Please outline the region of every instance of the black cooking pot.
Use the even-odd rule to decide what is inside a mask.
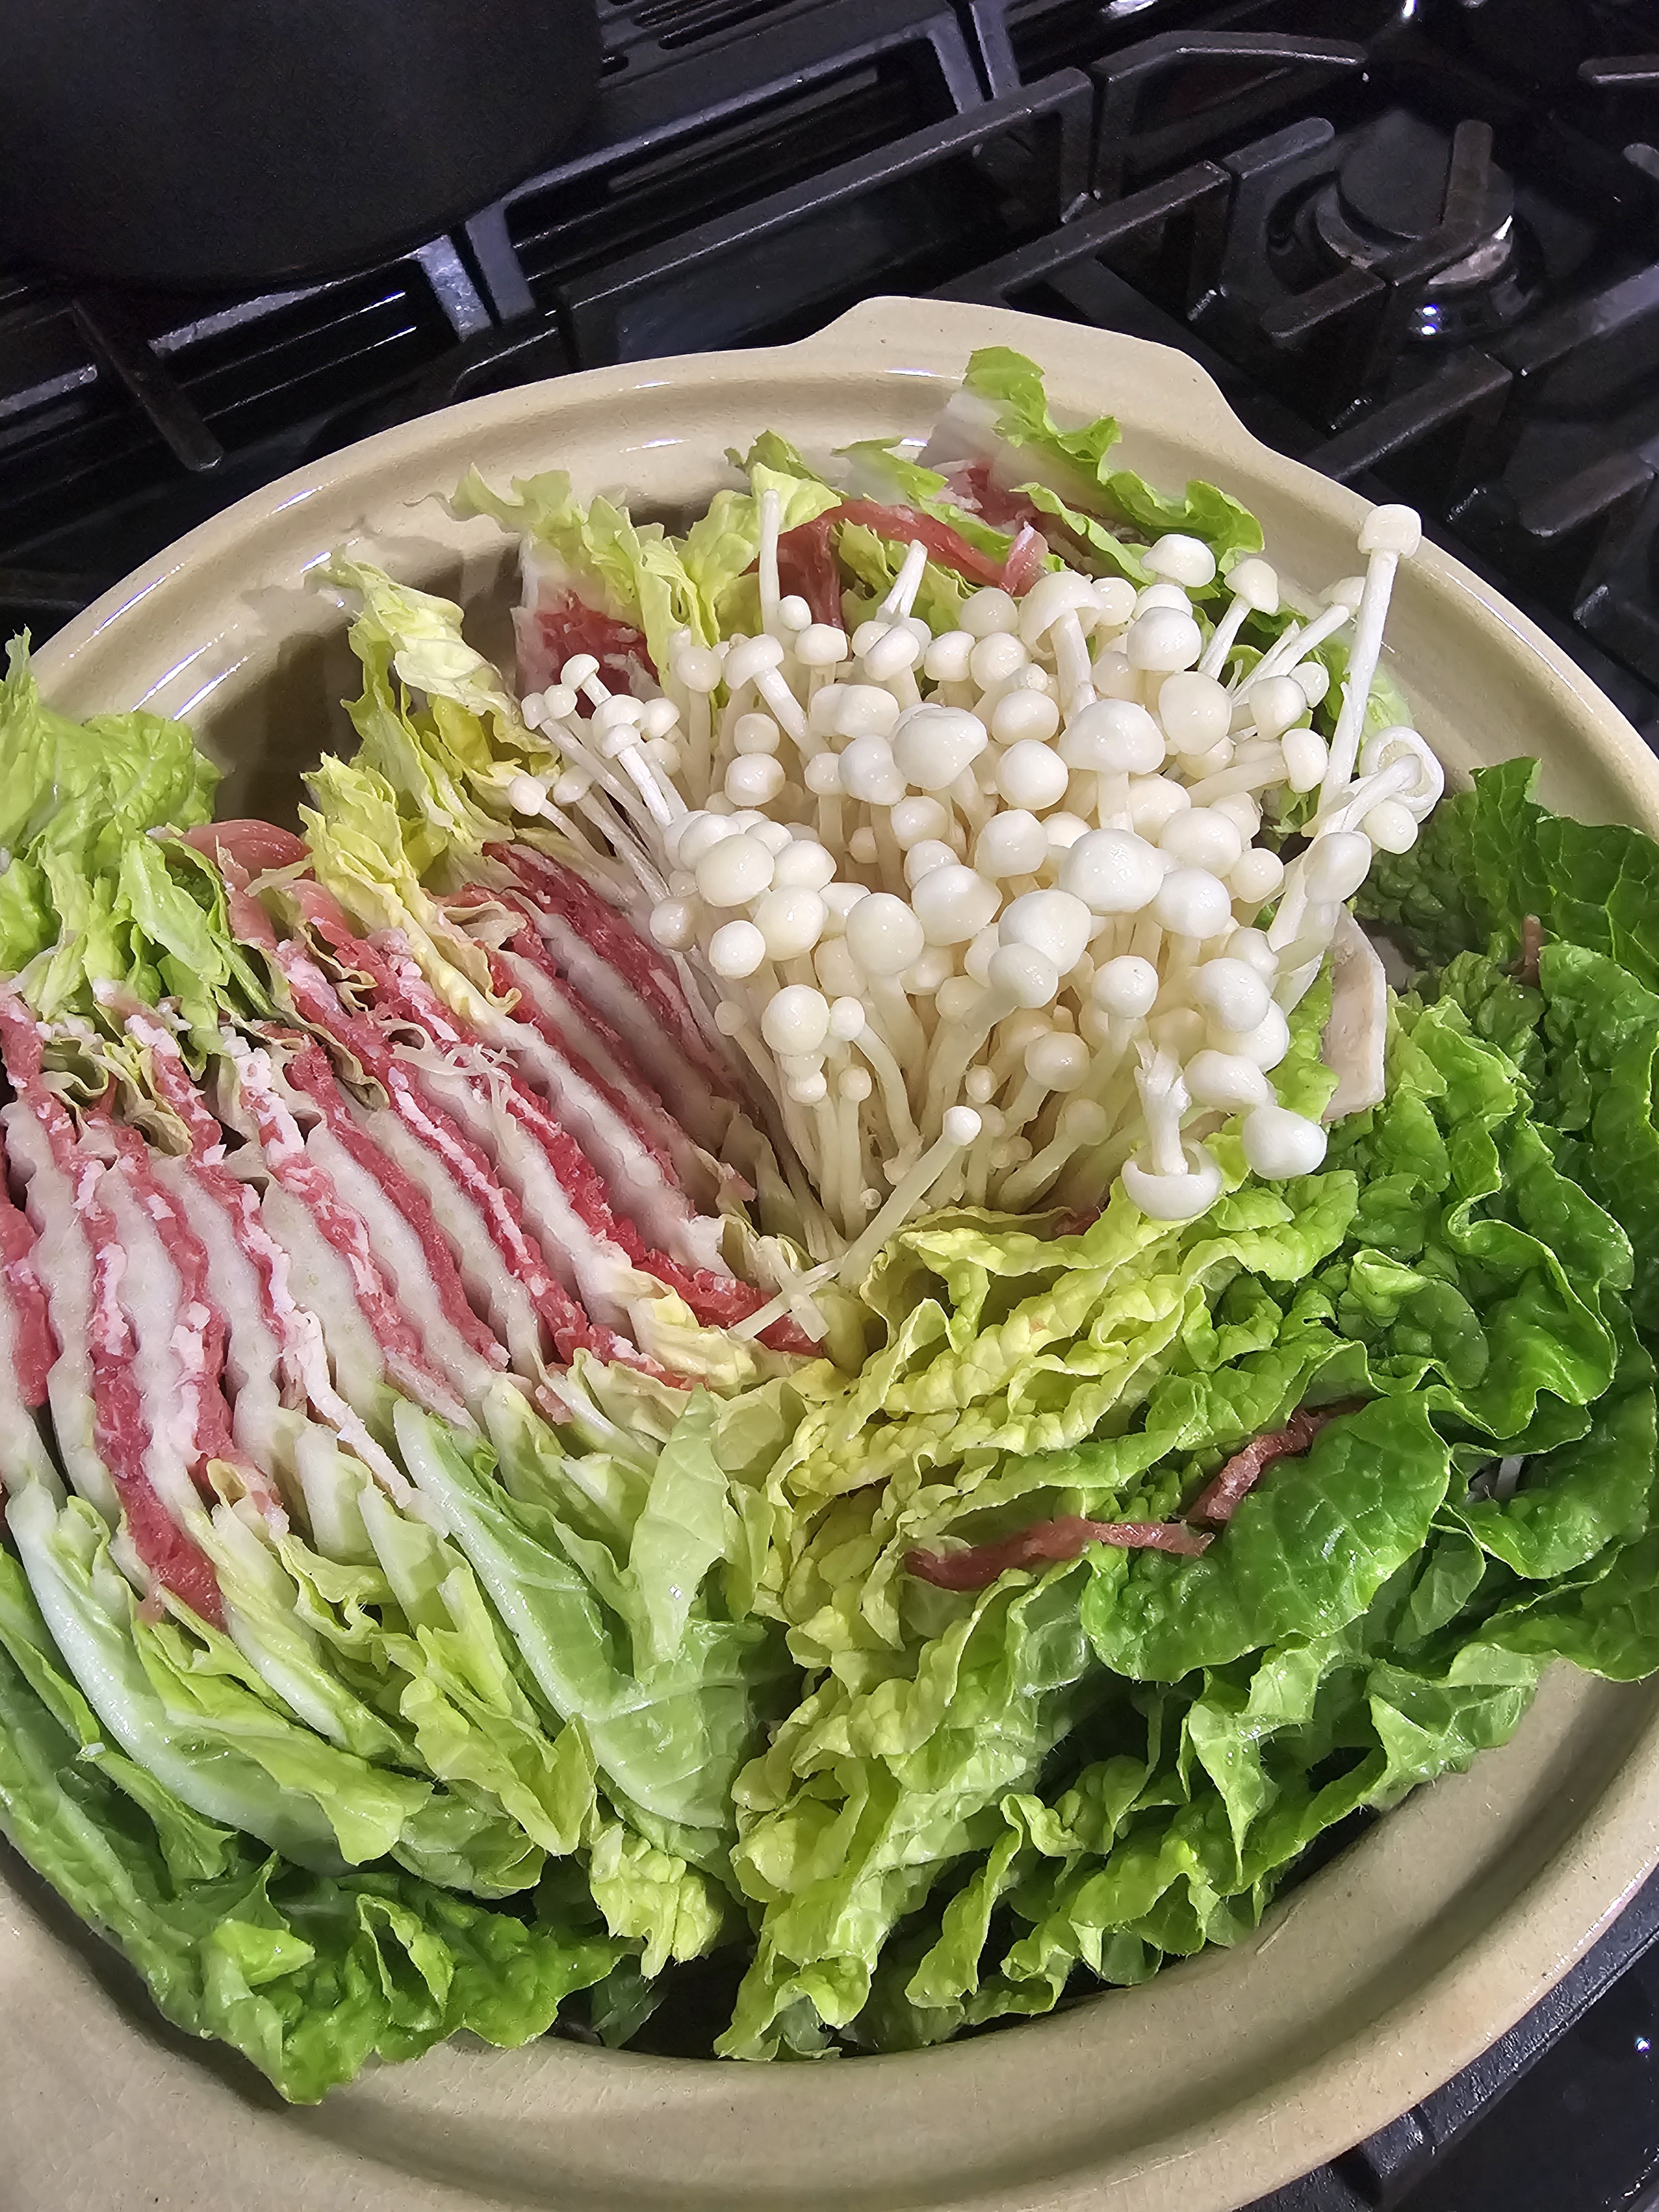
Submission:
[[[3,0],[0,7],[0,221],[15,251],[78,277],[145,288],[236,289],[335,273],[415,243],[470,215],[543,163],[580,126],[597,84],[600,56],[595,0]]]

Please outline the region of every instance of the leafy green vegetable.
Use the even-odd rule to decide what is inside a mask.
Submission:
[[[526,536],[590,604],[611,618],[641,628],[655,665],[669,665],[672,633],[684,628],[699,643],[712,643],[718,633],[708,625],[709,596],[702,578],[659,523],[636,525],[623,508],[598,497],[585,508],[574,498],[568,474],[555,471],[513,482],[511,497],[493,492],[476,469],[470,470],[450,501],[458,515],[489,514],[508,530]],[[401,666],[407,681],[421,681]]]
[[[1500,957],[1518,947],[1522,922],[1529,914],[1541,921],[1546,934],[1608,957],[1645,990],[1659,988],[1659,848],[1638,830],[1621,825],[1588,825],[1551,813],[1533,797],[1538,776],[1536,763],[1518,757],[1475,772],[1471,788],[1444,799],[1431,816],[1413,848],[1401,856],[1380,855],[1362,896],[1362,908],[1379,920],[1396,923],[1431,958],[1445,959],[1462,951],[1493,949]]]
[[[810,1401],[770,1479],[776,1547],[767,1584],[799,1660],[823,1670],[739,1783],[738,1881],[762,1910],[757,1950],[725,2050],[743,2056],[813,2047],[814,2021],[884,2045],[926,2040],[1003,2013],[1047,2009],[1079,1964],[1107,1980],[1140,1979],[1164,1956],[1242,1935],[1314,1837],[1509,1735],[1528,1704],[1541,1657],[1581,1614],[1542,1610],[1516,1579],[1607,1571],[1647,1526],[1653,1477],[1654,1372],[1626,1315],[1632,1249],[1617,1224],[1559,1165],[1520,1067],[1450,999],[1399,1009],[1384,1104],[1340,1127],[1324,1172],[1274,1189],[1244,1182],[1193,1224],[1157,1224],[1116,1201],[1080,1237],[1048,1240],[980,1218],[906,1231],[866,1288],[888,1336],[855,1382]],[[1304,1455],[1273,1465],[1201,1559],[1095,1547],[1077,1565],[1006,1572],[989,1591],[955,1595],[906,1575],[910,1547],[988,1540],[1056,1514],[1155,1520],[1179,1513],[1230,1454],[1302,1406],[1357,1401]],[[1469,1479],[1509,1453],[1532,1460],[1509,1499],[1469,1494]],[[1319,1010],[1303,1018],[1285,1084],[1318,1110],[1309,1053]],[[1598,1646],[1618,1672],[1644,1632],[1611,1608]],[[1026,1929],[982,1963],[1009,1915]]]
[[[186,2032],[229,2042],[293,2101],[314,2102],[375,2057],[409,2058],[464,2028],[507,2047],[544,2033],[567,1995],[599,1981],[617,1963],[622,1946],[604,1937],[486,1911],[397,1872],[373,1871],[340,1877],[309,1874],[205,1828],[154,1779],[136,1800],[110,1756],[88,1760],[80,1729],[19,1665],[9,1635],[0,1650],[0,1830],[81,1917],[109,1935],[143,1977],[161,2011]]]
[[[758,628],[758,586],[749,574],[758,558],[761,538],[761,499],[769,490],[779,499],[781,533],[799,526],[842,503],[842,495],[820,480],[794,450],[769,433],[744,460],[730,457],[749,476],[750,491],[720,490],[678,545],[679,556],[696,596],[698,616],[696,635],[708,643],[741,627]]]
[[[757,1729],[757,1699],[777,1674],[780,1656],[760,1623],[726,1623],[704,1614],[687,1618],[672,1656],[636,1676],[618,1620],[606,1601],[619,1587],[619,1565],[603,1544],[581,1540],[544,1505],[526,1502],[492,1479],[495,1455],[482,1443],[468,1457],[441,1425],[405,1401],[396,1409],[398,1441],[410,1475],[468,1559],[511,1636],[546,1710],[560,1719],[580,1718],[608,1793],[678,1856],[706,1861],[719,1854],[729,1817],[731,1781]]]
[[[340,1751],[288,1718],[241,1664],[228,1641],[201,1626],[143,1620],[131,1589],[110,1560],[108,1530],[94,1510],[77,1498],[58,1507],[41,1485],[8,1500],[8,1520],[34,1597],[64,1662],[101,1722],[129,1756],[204,1817],[259,1838],[299,1862],[326,1873],[386,1856],[430,1796],[430,1784]]]
[[[855,471],[855,488],[860,495],[885,503],[906,506],[944,521],[971,546],[1000,563],[1005,561],[1012,541],[1012,534],[963,509],[951,497],[950,483],[943,475],[901,453],[891,442],[865,440],[838,450]]]
[[[1237,501],[1215,486],[1195,479],[1179,497],[1161,493],[1134,471],[1109,465],[1109,457],[1121,434],[1109,415],[1077,429],[1061,430],[1049,413],[1042,372],[1036,363],[1006,348],[978,349],[970,358],[963,384],[965,392],[997,405],[996,435],[1022,456],[1030,456],[1037,482],[1024,488],[1042,506],[1077,528],[1080,520],[1088,543],[1138,582],[1152,580],[1144,570],[1124,559],[1115,531],[1088,528],[1089,519],[1133,532],[1145,542],[1174,531],[1197,537],[1215,554],[1222,576],[1233,560],[1261,549],[1261,525]]]
[[[141,710],[92,718],[82,726],[46,708],[40,699],[25,639],[14,639],[7,647],[7,674],[0,684],[0,745],[8,764],[0,799],[0,846],[11,854],[61,854],[88,874],[115,865],[126,842],[155,826],[189,827],[207,818],[218,774],[194,746],[185,726]]]

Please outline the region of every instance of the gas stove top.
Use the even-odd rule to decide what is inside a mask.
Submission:
[[[606,54],[599,103],[578,150],[448,235],[358,275],[276,295],[207,301],[67,293],[28,270],[0,270],[0,636],[27,624],[40,640],[137,562],[247,489],[378,428],[477,392],[617,360],[792,338],[871,292],[933,293],[1006,305],[1175,343],[1202,363],[1259,437],[1372,496],[1419,506],[1429,532],[1550,630],[1659,749],[1659,9],[1607,0],[600,0]],[[1544,2005],[1464,2075],[1378,2136],[1250,2212],[1586,2212],[1659,2203],[1659,2097],[1649,2040],[1659,2031],[1659,1877]]]

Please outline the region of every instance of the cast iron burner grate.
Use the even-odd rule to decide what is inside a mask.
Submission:
[[[27,274],[0,275],[0,623],[46,634],[114,578],[241,493],[368,432],[478,393],[615,360],[796,337],[869,292],[945,292],[1176,343],[1204,365],[1257,436],[1368,494],[1417,504],[1431,533],[1538,619],[1659,747],[1659,22],[1648,0],[599,0],[607,58],[591,127],[562,162],[419,252],[329,285],[187,309],[154,299],[67,296]],[[1544,2005],[1460,2078],[1366,2143],[1251,2212],[1639,2212],[1659,2172],[1659,2099],[1650,2074],[1659,1985],[1659,1877]]]
[[[462,394],[580,365],[562,334],[562,287],[811,177],[832,161],[874,153],[982,102],[982,84],[964,25],[943,0],[601,0],[606,64],[590,126],[567,160],[482,214],[459,239],[442,238],[362,275],[297,291],[204,303],[71,295],[28,270],[0,271],[0,634],[27,624],[41,638],[122,574],[209,514],[325,450]],[[967,248],[926,267],[934,235],[896,203],[821,304],[821,320],[886,257],[902,219],[916,225],[919,287],[977,257]],[[992,226],[978,236],[1011,241],[1064,212],[1042,196],[1024,230]],[[488,362],[479,359],[479,336],[517,321]]]

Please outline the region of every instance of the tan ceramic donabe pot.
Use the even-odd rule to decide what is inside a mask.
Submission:
[[[314,2110],[285,2109],[239,2064],[159,2027],[121,1966],[29,1878],[0,1872],[0,2198],[10,2212],[436,2212],[514,2206],[585,2212],[900,2212],[975,2206],[1009,2212],[1224,2212],[1342,2150],[1444,2080],[1528,2010],[1611,1917],[1659,1856],[1659,1685],[1617,1688],[1557,1668],[1512,1746],[1419,1794],[1272,1912],[1254,1938],[1054,2018],[924,2055],[750,2067],[629,2057],[550,2041],[510,2054],[460,2044],[370,2075]],[[1359,498],[1256,444],[1187,358],[1133,339],[963,305],[873,301],[801,346],[611,368],[477,401],[372,439],[239,503],[135,574],[41,652],[39,674],[52,703],[76,716],[140,703],[187,718],[228,774],[221,811],[292,812],[295,769],[349,734],[336,702],[355,687],[341,611],[302,580],[335,545],[351,542],[402,579],[460,598],[484,648],[504,654],[514,557],[491,523],[452,521],[436,500],[475,462],[489,479],[565,466],[582,495],[624,487],[643,511],[702,502],[730,447],[770,425],[817,453],[864,436],[921,434],[975,345],[1011,343],[1042,362],[1057,408],[1121,419],[1125,460],[1166,485],[1211,476],[1261,516],[1271,559],[1305,584],[1353,569]],[[1423,729],[1453,768],[1536,751],[1553,803],[1587,819],[1625,819],[1659,833],[1659,769],[1615,710],[1540,633],[1456,564],[1427,546],[1401,578],[1389,627],[1392,661]]]

